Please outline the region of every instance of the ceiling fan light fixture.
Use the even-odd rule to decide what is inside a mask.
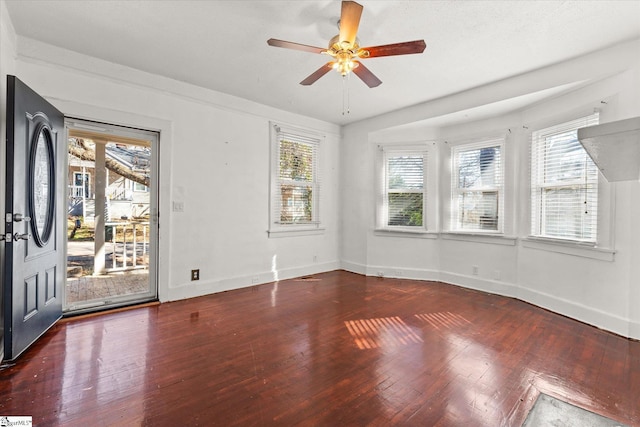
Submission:
[[[335,57],[335,61],[332,66],[332,68],[339,72],[343,77],[352,71],[358,66],[358,62],[353,60],[353,54],[349,51],[340,51]]]

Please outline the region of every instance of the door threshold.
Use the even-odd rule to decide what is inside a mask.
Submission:
[[[91,312],[77,313],[71,312],[63,313],[63,318],[57,323],[64,323],[81,319],[95,317],[100,315],[116,313],[141,308],[151,307],[160,305],[160,303],[157,299],[153,301],[146,302],[140,303],[135,303],[128,305],[110,308],[106,307],[101,310],[96,310]]]

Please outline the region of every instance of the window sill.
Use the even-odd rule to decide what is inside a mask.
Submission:
[[[502,234],[467,233],[459,232],[447,232],[441,234],[442,239],[447,240],[452,240],[470,242],[511,246],[515,246],[517,241],[516,237],[502,235]]]
[[[522,247],[541,250],[559,253],[610,262],[614,261],[616,251],[612,249],[600,248],[590,244],[576,242],[563,240],[559,240],[540,238],[531,236],[522,240]]]
[[[377,236],[392,237],[419,238],[430,239],[436,239],[439,233],[431,232],[427,231],[423,229],[418,230],[402,229],[375,229],[373,234]]]
[[[302,236],[321,235],[325,233],[325,228],[320,228],[315,227],[311,228],[304,228],[286,229],[268,230],[267,232],[269,238],[294,237]]]

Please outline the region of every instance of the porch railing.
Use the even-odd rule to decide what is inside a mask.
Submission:
[[[150,235],[149,222],[128,221],[126,222],[107,222],[105,225],[105,241],[112,245],[112,258],[110,264],[107,259],[106,268],[107,272],[149,268],[149,237]]]

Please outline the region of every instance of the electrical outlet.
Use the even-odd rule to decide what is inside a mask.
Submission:
[[[384,271],[378,271],[377,274],[378,277],[384,277],[385,275]]]
[[[478,275],[479,273],[479,267],[477,265],[473,265],[472,268],[472,274],[474,275]]]
[[[184,202],[173,201],[173,211],[176,212],[184,212]]]
[[[253,277],[252,280],[252,284],[258,284],[259,280],[259,278],[257,277]]]
[[[191,270],[191,279],[192,281],[196,281],[199,280],[200,276],[199,269],[193,269],[195,270]]]
[[[501,280],[501,271],[496,269],[494,272],[493,276],[494,280]]]

